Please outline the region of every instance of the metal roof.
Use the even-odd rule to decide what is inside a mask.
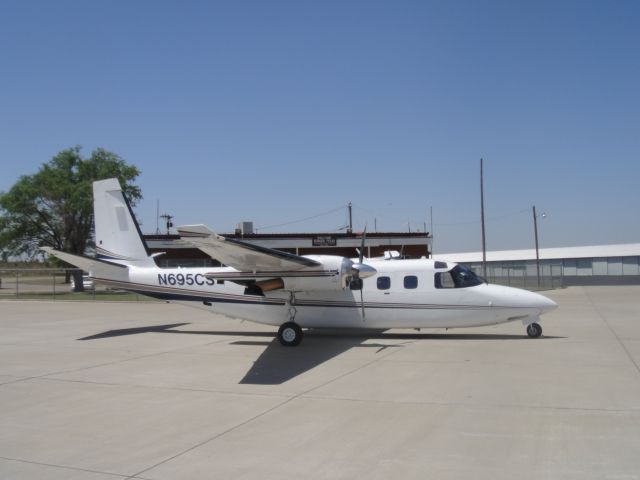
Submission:
[[[585,246],[550,248],[543,248],[539,249],[540,260],[609,257],[640,256],[640,243]],[[535,249],[488,251],[486,253],[487,261],[503,261],[536,260]],[[461,263],[482,262],[482,252],[467,252],[463,253],[436,254],[432,257],[437,260],[448,260],[454,262]]]

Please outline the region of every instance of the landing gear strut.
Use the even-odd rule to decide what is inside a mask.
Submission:
[[[277,337],[280,343],[284,346],[297,346],[301,342],[303,337],[303,333],[301,327],[296,323],[291,321],[285,323],[281,325],[278,331]]]
[[[532,323],[528,325],[526,330],[529,337],[533,338],[537,338],[541,336],[542,332],[542,327],[537,323]]]
[[[290,296],[287,302],[288,308],[287,315],[288,313],[288,321],[281,325],[278,331],[277,337],[282,346],[295,346],[299,345],[303,337],[303,333],[301,328],[295,321],[295,317],[297,312],[296,303],[295,292],[291,290]]]

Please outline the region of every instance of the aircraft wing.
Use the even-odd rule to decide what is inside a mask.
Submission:
[[[213,258],[228,266],[232,267],[241,272],[277,272],[296,271],[321,267],[321,263],[308,258],[228,238],[218,235],[203,225],[178,226],[178,231],[182,241],[203,251]]]

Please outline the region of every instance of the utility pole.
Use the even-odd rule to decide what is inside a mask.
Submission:
[[[540,272],[539,249],[537,224],[536,206],[535,208],[535,204],[532,209],[533,211],[534,232],[535,238],[536,263],[537,271],[537,284],[539,290],[540,288]]]
[[[160,216],[159,215],[159,199],[157,199],[156,218],[156,235],[158,235],[160,234],[159,221]]]
[[[352,234],[353,233],[352,218],[352,204],[350,201],[348,205],[349,223],[349,227],[347,231],[348,234]]]
[[[433,208],[434,207],[430,206],[430,233],[432,241],[431,242],[431,255],[433,258],[434,245],[434,241],[433,222]]]
[[[484,205],[484,199],[483,176],[483,160],[481,157],[480,162],[480,181],[481,203],[481,219],[482,241],[482,247],[483,269],[483,276],[486,280],[487,273],[486,258],[486,243],[485,228]]]
[[[173,227],[172,219],[174,218],[173,216],[165,213],[159,217],[165,219],[166,223],[166,230],[167,228],[166,234],[169,235],[170,235],[170,228]]]

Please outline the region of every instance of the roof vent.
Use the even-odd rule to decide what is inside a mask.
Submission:
[[[253,222],[247,221],[243,221],[245,222],[241,222],[236,225],[236,233],[244,236],[245,235],[251,235],[254,233]]]

